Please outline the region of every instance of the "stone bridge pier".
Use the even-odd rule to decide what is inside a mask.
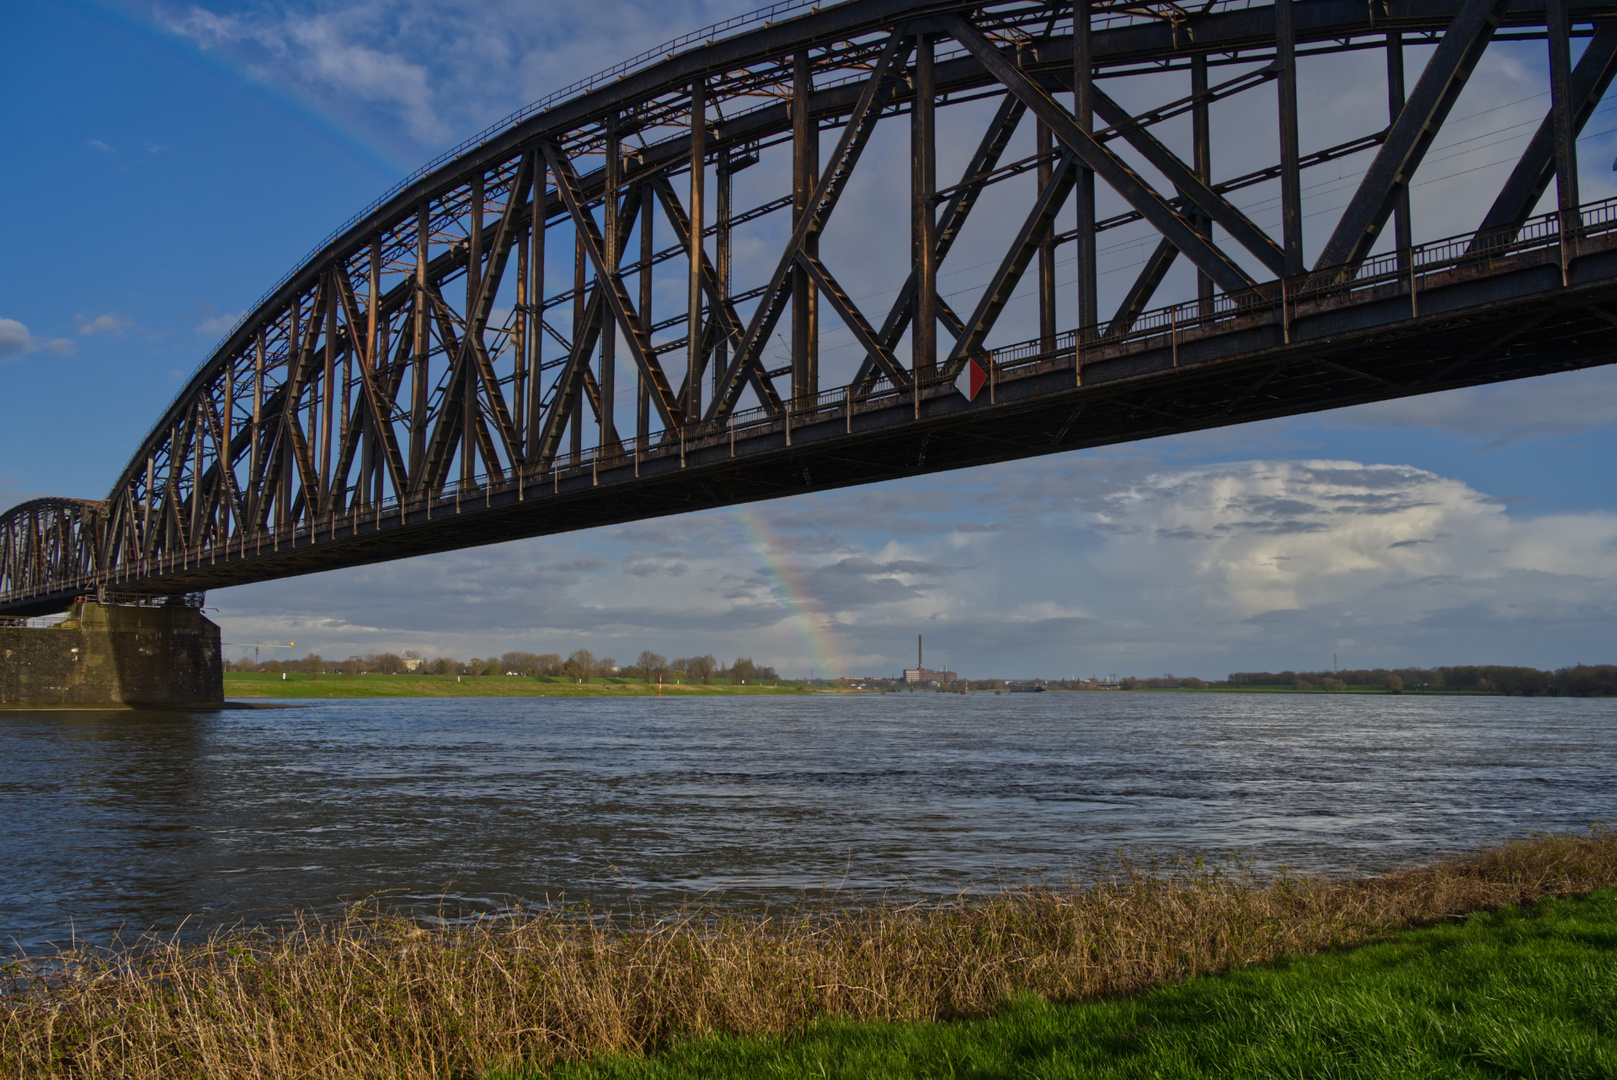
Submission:
[[[82,599],[74,602],[66,620],[51,626],[0,626],[0,708],[35,707],[144,707],[204,705],[223,702],[222,658],[220,628],[192,606],[140,606],[103,603]]]

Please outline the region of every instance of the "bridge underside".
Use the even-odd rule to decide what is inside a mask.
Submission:
[[[782,423],[719,433],[685,447],[663,445],[639,460],[601,461],[547,477],[542,485],[485,486],[439,500],[340,517],[278,542],[222,550],[127,585],[133,592],[191,592],[1065,451],[1093,447],[1606,364],[1617,358],[1617,238],[1607,236],[1570,266],[1566,286],[1555,250],[1528,253],[1479,279],[1460,270],[1449,280],[1422,280],[1413,297],[1406,283],[1388,282],[1379,298],[1356,295],[1350,305],[1320,300],[1275,305],[1207,329],[1192,328],[1122,345],[1085,347],[1080,386],[1071,347],[1006,365],[973,403],[948,384],[899,398],[847,410],[833,407],[787,431]],[[7,615],[41,614],[64,609],[74,590],[6,607]]]

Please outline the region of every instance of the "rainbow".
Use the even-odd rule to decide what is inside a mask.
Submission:
[[[830,617],[822,611],[803,580],[801,572],[780,555],[781,546],[763,521],[746,505],[732,505],[724,509],[738,528],[759,571],[770,583],[774,596],[800,640],[803,653],[818,677],[829,678],[843,673],[845,665]]]

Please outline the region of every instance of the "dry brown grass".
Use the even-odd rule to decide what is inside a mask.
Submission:
[[[1294,953],[1370,941],[1405,926],[1617,884],[1617,832],[1596,829],[1586,836],[1543,836],[1385,877],[1342,881],[1290,876],[1268,881],[1193,867],[1162,874],[1123,868],[1094,884],[1003,891],[990,899],[952,904],[819,906],[782,918],[688,912],[677,918],[580,919],[564,912],[437,931],[365,908],[271,932],[223,932],[200,944],[172,943],[115,953],[68,953],[11,964],[7,1007],[0,1011],[0,1077],[364,1079],[473,1078],[488,1066],[565,1060],[612,1050],[642,1051],[672,1037],[718,1030],[765,1035],[792,1031],[823,1015],[914,1020],[981,1014],[1022,991],[1067,1001],[1120,993]]]

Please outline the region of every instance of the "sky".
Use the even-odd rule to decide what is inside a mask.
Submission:
[[[928,663],[975,677],[1174,675],[1220,678],[1232,671],[1482,663],[1548,666],[1617,661],[1617,367],[1508,383],[216,591],[207,600],[229,643],[293,641],[328,658],[403,649],[459,657],[585,649],[626,663],[639,654],[749,656],[791,675],[884,675],[913,663],[916,634],[926,635]],[[147,429],[242,313],[333,229],[419,165],[532,100],[679,34],[749,9],[739,3],[528,0],[9,0],[0,41],[0,243],[0,507],[43,494],[103,498]],[[1548,103],[1541,43],[1490,49],[1413,187],[1417,241],[1461,232],[1478,221]],[[1378,56],[1357,53],[1303,65],[1304,152],[1385,123]],[[902,140],[879,141],[827,233],[826,250],[846,249],[900,206],[908,181]],[[939,289],[966,307],[997,261],[993,234],[1018,213],[1012,191],[999,211],[988,199],[945,266]],[[1215,179],[1274,157],[1271,114],[1253,114],[1255,97],[1214,109]],[[1317,253],[1366,158],[1305,175],[1306,254]],[[1584,199],[1616,195],[1617,102],[1604,103],[1579,144]],[[901,244],[876,245],[834,267],[856,298],[890,297],[908,254]],[[1102,300],[1120,295],[1154,238],[1124,230],[1102,250]],[[968,106],[940,120],[940,177],[964,161],[982,121]],[[824,315],[828,381],[858,357]],[[1277,200],[1258,187],[1236,201],[1278,235]],[[737,247],[738,276],[772,258],[763,235]],[[1162,99],[1161,90],[1130,83],[1107,88],[1135,108]],[[1073,291],[1070,252],[1057,267],[1063,297]],[[1006,317],[1026,327],[1027,289]],[[1409,50],[1411,86],[1427,52]],[[763,192],[771,169],[741,175]],[[1182,267],[1165,288],[1192,288]]]

